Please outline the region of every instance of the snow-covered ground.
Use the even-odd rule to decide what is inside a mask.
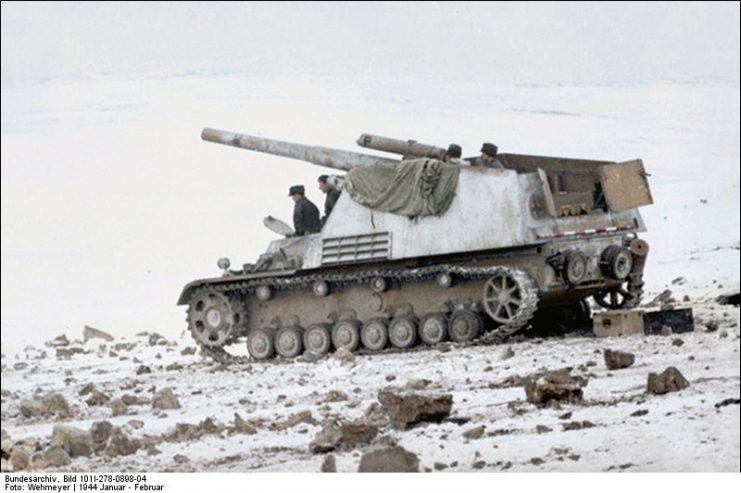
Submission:
[[[595,85],[498,85],[472,81],[360,78],[252,76],[202,75],[129,78],[108,77],[51,79],[2,88],[2,426],[13,442],[29,438],[46,447],[54,425],[62,423],[88,430],[93,421],[107,420],[153,446],[130,456],[78,458],[58,470],[217,471],[318,471],[324,457],[310,452],[308,445],[327,420],[361,418],[385,385],[404,386],[412,379],[429,379],[425,392],[453,395],[451,420],[401,431],[383,427],[375,441],[393,441],[418,455],[421,467],[449,471],[739,471],[739,405],[714,405],[739,396],[739,308],[716,304],[718,294],[739,293],[739,81],[722,79],[665,80]],[[189,346],[182,307],[173,305],[184,283],[217,273],[214,260],[226,254],[235,265],[254,260],[275,236],[260,225],[265,214],[289,219],[292,205],[285,195],[288,186],[303,182],[315,203],[322,199],[313,185],[323,168],[203,143],[198,136],[204,126],[350,150],[359,133],[368,132],[438,144],[460,143],[466,155],[476,154],[482,141],[493,141],[505,152],[617,160],[643,158],[656,204],[642,209],[651,250],[646,270],[647,302],[668,287],[680,305],[694,308],[697,328],[694,334],[597,339],[581,336],[510,343],[514,356],[504,360],[505,346],[492,346],[358,357],[353,365],[333,358],[224,368],[180,351]],[[567,367],[589,379],[582,404],[562,404],[560,410],[526,404],[523,387],[500,385],[506,378]],[[156,391],[171,386],[181,403],[180,409],[155,412],[150,404],[128,405],[127,414],[113,417],[110,405],[88,406],[79,392],[88,382],[113,399],[129,393],[150,400]],[[83,345],[89,353],[60,359],[42,342],[62,333],[79,340],[85,323],[115,335],[103,350],[97,338]],[[20,401],[59,391],[75,409],[62,421],[21,417]],[[675,365],[691,384],[680,392],[655,397],[645,394],[647,374]],[[211,417],[218,431],[189,439],[165,440],[180,422],[196,425]],[[625,370],[607,371],[602,350],[619,349],[636,354],[636,364]],[[335,453],[338,471],[356,471],[361,453],[373,444]],[[235,411],[257,428],[255,434],[233,433]],[[170,344],[150,346],[142,331],[161,333]],[[287,428],[284,420],[302,411],[312,415]],[[483,437],[469,440],[462,433],[484,424]],[[332,389],[346,393],[348,399],[324,402]],[[563,430],[575,420],[595,425],[577,430]],[[129,341],[133,347],[111,350],[113,345]],[[142,364],[153,372],[136,374]]]

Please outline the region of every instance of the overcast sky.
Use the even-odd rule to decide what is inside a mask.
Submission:
[[[200,71],[350,75],[379,75],[468,78],[505,83],[584,82],[708,76],[739,77],[739,4],[735,2],[568,3],[498,2],[330,3],[290,2],[206,3],[2,2],[2,86],[37,77],[110,73],[119,75],[166,74]]]

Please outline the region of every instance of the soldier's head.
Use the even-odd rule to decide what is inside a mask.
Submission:
[[[482,146],[480,159],[486,163],[490,163],[494,161],[497,155],[498,150],[497,146],[491,143],[484,143]]]
[[[452,159],[457,159],[461,158],[462,154],[462,150],[461,146],[454,143],[449,145],[449,146],[443,157],[443,161],[448,162]]]
[[[305,194],[305,190],[303,185],[294,185],[289,188],[289,193],[288,195],[296,202],[302,198],[303,198]]]
[[[328,177],[328,175],[324,174],[326,175],[320,175],[318,178],[319,189],[324,193],[326,194],[331,188],[329,184],[327,183]]]

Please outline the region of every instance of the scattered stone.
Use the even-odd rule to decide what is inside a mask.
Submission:
[[[571,418],[573,414],[572,412],[567,412],[557,417],[562,420],[566,420]]]
[[[723,330],[719,333],[719,337],[722,338],[727,338],[728,336],[728,332],[725,330]]]
[[[544,425],[538,425],[537,424],[536,429],[537,434],[541,434],[548,433],[553,431],[552,428],[548,427]]]
[[[28,368],[28,363],[24,362],[16,362],[18,363],[14,363],[13,368],[15,370],[23,370],[27,368]]]
[[[401,447],[397,446],[367,453],[362,456],[359,465],[358,472],[418,472],[419,468],[419,460],[416,454],[408,451]]]
[[[97,406],[101,406],[105,404],[110,401],[110,397],[104,393],[97,390],[92,390],[89,397],[86,401],[87,405],[93,407]]]
[[[122,343],[117,343],[112,346],[115,351],[128,351],[132,350],[135,346],[135,343],[128,343],[120,342]]]
[[[22,401],[20,405],[20,410],[22,415],[27,418],[50,417],[54,416],[58,418],[66,418],[72,416],[72,411],[66,399],[60,394],[56,393],[52,393],[40,399],[36,398]]]
[[[689,302],[691,301],[690,296],[685,294],[682,299],[683,302]]]
[[[405,386],[406,389],[415,390],[424,390],[432,381],[425,379],[409,379]]]
[[[684,341],[680,338],[676,338],[672,341],[672,345],[675,346],[679,347],[683,345],[684,343]]]
[[[136,375],[149,374],[153,373],[150,367],[145,365],[140,365],[137,369],[136,371]]]
[[[706,332],[714,332],[718,330],[719,326],[718,322],[714,320],[711,320],[706,323]]]
[[[647,415],[649,412],[650,411],[643,409],[639,409],[641,410],[637,410],[629,415],[632,417],[638,417]]]
[[[447,464],[439,462],[435,462],[433,466],[435,470],[440,471],[448,468],[449,467]]]
[[[106,456],[111,457],[124,456],[133,454],[139,449],[139,443],[131,438],[124,430],[119,427],[115,427],[112,431],[108,440],[104,451]]]
[[[331,454],[325,455],[325,457],[320,470],[324,473],[333,473],[337,472],[336,469],[336,463],[335,456]]]
[[[101,330],[93,328],[89,326],[85,325],[83,332],[83,338],[85,343],[90,339],[94,338],[98,338],[102,339],[106,341],[112,341],[115,339],[111,335]]]
[[[247,434],[256,434],[257,430],[255,426],[249,423],[243,419],[241,417],[238,413],[234,413],[234,426],[236,431],[240,433]]]
[[[180,464],[184,464],[190,462],[189,458],[187,456],[180,454],[176,454],[173,458],[176,463]]]
[[[406,429],[420,422],[440,422],[450,414],[452,403],[452,395],[448,394],[444,395],[428,396],[413,394],[400,395],[387,390],[381,390],[378,395],[378,400],[389,415],[392,425],[399,429]]]
[[[389,374],[391,375],[386,375],[385,379],[388,383],[389,382],[396,380],[396,377],[397,376]]]
[[[475,469],[479,470],[485,467],[486,466],[486,462],[482,460],[478,461],[475,461],[472,465],[473,469]]]
[[[121,401],[128,406],[135,405],[144,405],[152,403],[149,399],[135,395],[131,394],[125,394],[121,397]]]
[[[574,421],[567,423],[563,424],[563,431],[579,430],[584,429],[591,428],[595,426],[592,422],[585,420],[580,422],[578,421]]]
[[[196,353],[197,352],[197,348],[192,346],[190,346],[185,348],[181,351],[181,355],[192,355]]]
[[[662,374],[649,373],[647,384],[647,392],[651,394],[666,394],[664,393],[679,391],[689,386],[689,382],[684,377],[676,367],[668,367]]]
[[[500,355],[500,359],[502,360],[506,360],[512,358],[515,354],[515,353],[511,346],[507,346],[501,353]]]
[[[468,430],[463,433],[463,437],[467,439],[478,439],[482,437],[484,433],[485,429],[484,424],[479,426],[475,427]]]
[[[10,454],[9,461],[12,466],[14,471],[19,471],[27,469],[30,463],[30,459],[28,453],[20,447],[17,447],[12,450]]]
[[[672,280],[671,283],[673,285],[682,285],[686,283],[686,279],[684,277],[680,276]]]
[[[179,402],[177,398],[172,389],[168,387],[161,390],[156,393],[155,394],[152,401],[152,405],[153,409],[165,410],[174,409],[178,409],[181,407]]]
[[[49,347],[53,347],[68,346],[71,342],[67,339],[66,335],[62,334],[54,339],[45,343],[45,345]]]
[[[97,421],[92,424],[90,431],[94,451],[97,452],[104,450],[108,440],[114,427],[109,421]]]
[[[42,469],[50,467],[62,467],[70,464],[71,460],[70,455],[60,446],[56,445],[52,445],[42,452],[39,457],[34,459],[33,464],[34,468],[38,468]]]
[[[95,390],[94,384],[90,383],[87,383],[78,393],[78,395],[82,396],[88,394],[94,390]]]
[[[645,306],[651,307],[656,306],[660,306],[662,307],[676,303],[676,300],[673,298],[671,290],[667,289],[658,295]]]
[[[539,458],[535,457],[537,458],[531,458],[530,463],[537,466],[544,464],[545,462],[543,459]]]
[[[325,395],[324,400],[325,403],[344,401],[348,399],[348,397],[346,393],[340,390],[335,390],[331,390]]]
[[[149,335],[148,341],[150,346],[161,345],[165,345],[167,344],[167,340],[161,335],[157,333],[153,333]]]
[[[554,372],[546,372],[541,374],[537,374],[527,378],[524,386],[528,403],[539,405],[544,405],[551,401],[565,401],[574,402],[582,400],[582,387],[586,386],[588,381],[582,377],[572,376],[565,370],[561,370]]]
[[[345,348],[341,347],[331,354],[331,357],[338,360],[342,363],[346,363],[355,364],[356,358],[354,354]]]
[[[120,399],[116,399],[110,402],[110,407],[112,411],[112,416],[119,416],[124,415],[128,412],[128,408],[126,404]]]
[[[619,351],[615,351],[608,349],[604,349],[604,358],[606,366],[610,370],[614,370],[626,368],[632,366],[635,361],[635,356],[631,353]]]
[[[296,414],[291,415],[286,419],[282,421],[277,421],[270,425],[270,428],[277,431],[282,431],[295,426],[301,423],[306,423],[312,425],[317,425],[318,423],[313,417],[311,411],[307,410]]]
[[[378,433],[378,427],[361,420],[348,423],[344,423],[334,420],[327,423],[323,428],[315,437],[309,445],[309,450],[313,453],[324,453],[333,451],[342,448],[347,449],[352,448],[360,444],[368,443],[374,439]]]
[[[173,362],[165,367],[166,372],[167,371],[178,371],[183,369],[184,367],[183,365],[177,362]]]
[[[741,399],[735,398],[728,398],[715,404],[714,406],[717,410],[718,409],[725,406],[734,404],[737,405],[741,404]]]
[[[717,302],[722,305],[731,305],[738,306],[741,302],[741,293],[736,293],[732,294],[726,294],[718,296],[716,299]]]
[[[68,359],[77,354],[84,354],[87,352],[83,348],[79,347],[72,347],[66,348],[60,347],[56,349],[56,355],[57,359]]]
[[[71,458],[82,456],[90,456],[93,451],[93,440],[90,431],[64,425],[58,425],[53,428],[51,444],[60,446],[68,453]]]
[[[133,429],[140,429],[144,426],[144,422],[140,420],[134,419],[127,421],[127,424]]]

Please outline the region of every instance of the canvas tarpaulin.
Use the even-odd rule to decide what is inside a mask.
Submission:
[[[397,164],[380,164],[353,168],[346,176],[345,189],[354,201],[375,210],[403,215],[410,217],[433,215],[439,215],[446,211],[455,196],[460,170],[458,166],[445,163],[435,159],[422,158],[418,159],[404,160]]]

